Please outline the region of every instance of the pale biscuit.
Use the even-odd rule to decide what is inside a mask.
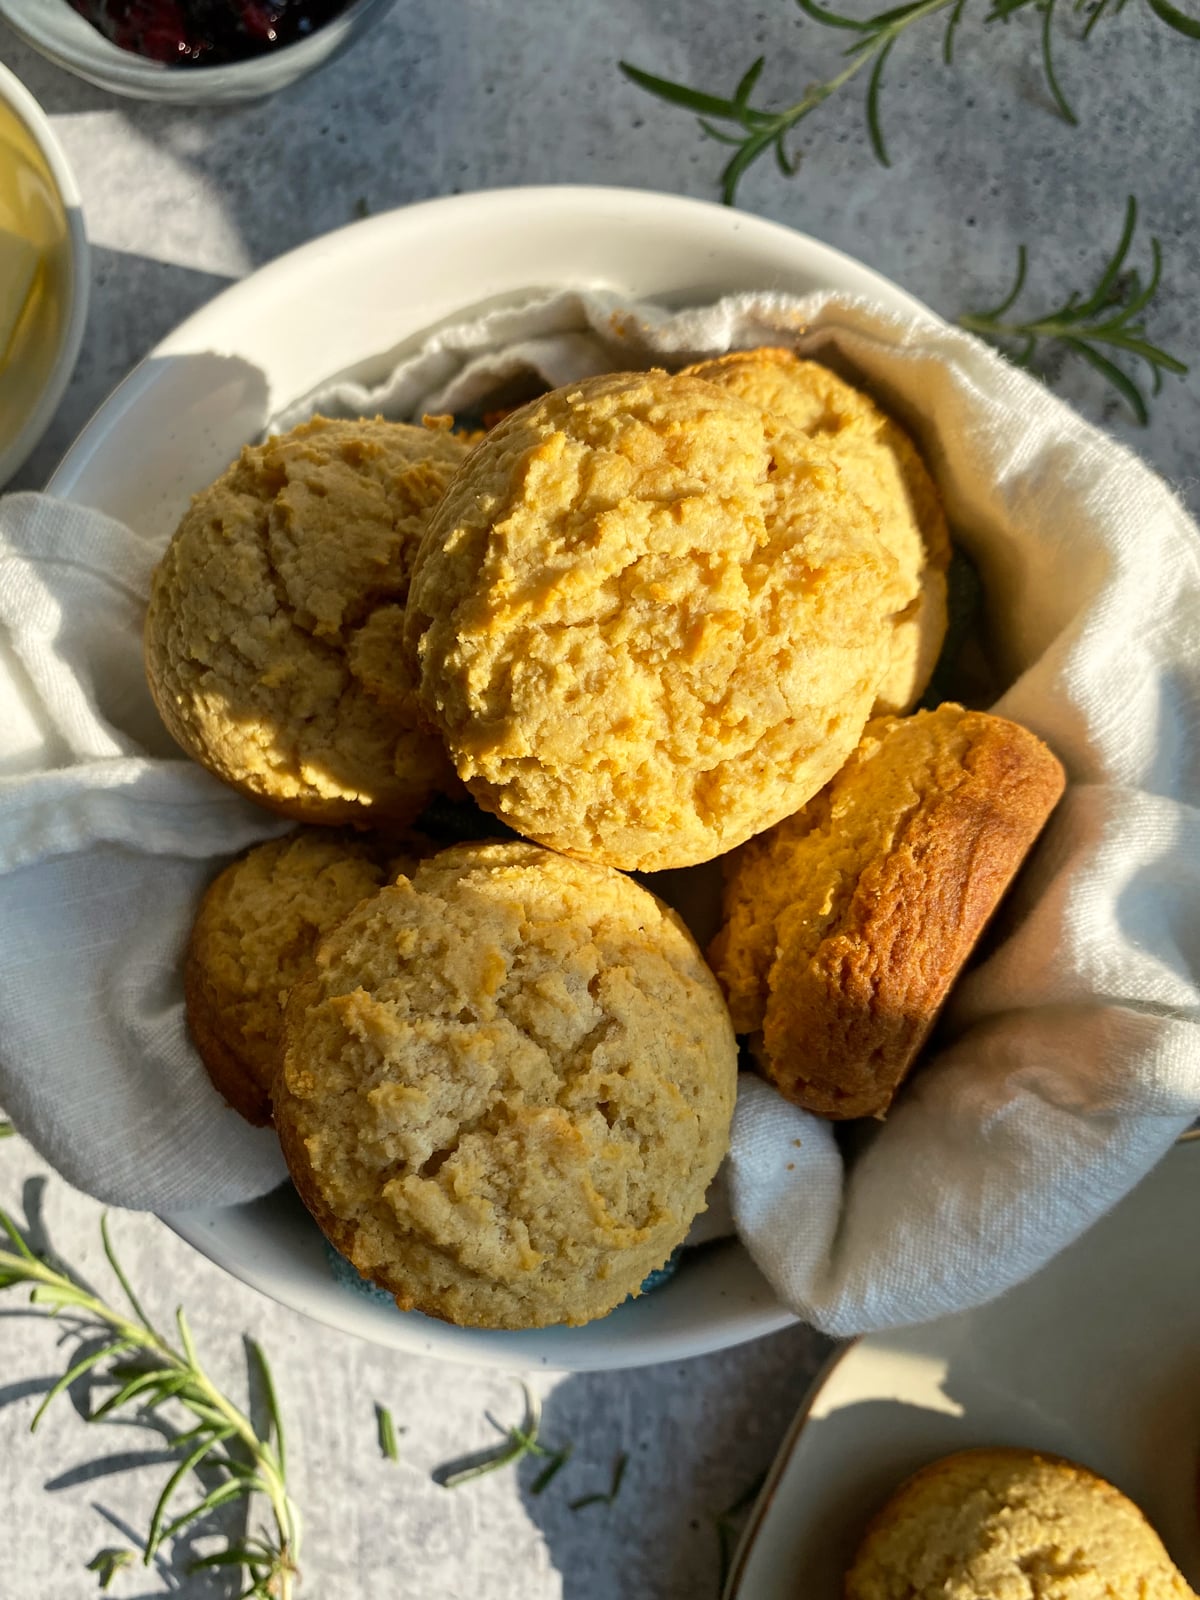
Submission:
[[[766,426],[757,407],[699,380],[652,372],[601,377],[547,394],[501,422],[473,452],[433,518],[419,550],[407,612],[406,636],[418,666],[421,703],[443,732],[460,775],[479,802],[531,839],[611,866],[655,870],[709,860],[797,808],[836,771],[856,743],[889,662],[891,616],[911,598],[868,513],[821,448],[795,430]]]
[[[313,822],[403,825],[415,817],[434,791],[453,778],[439,738],[423,725],[403,652],[387,648],[397,632],[389,623],[406,600],[413,554],[432,511],[468,449],[448,431],[376,421],[316,420],[250,448],[210,487],[195,497],[154,575],[144,641],[148,681],[166,727],[186,752],[234,787],[283,814]]]
[[[951,552],[948,530],[938,491],[908,434],[867,396],[818,362],[801,359],[786,349],[766,348],[735,353],[688,368],[690,373],[726,388],[759,407],[767,415],[827,444],[847,484],[878,518],[882,540],[895,557],[911,597],[894,619],[890,665],[878,692],[872,714],[910,711],[923,694],[938,657],[947,626],[946,574]]]
[[[727,863],[723,926],[709,956],[726,992],[736,1030],[746,1034],[766,1075],[788,1099],[832,1119],[882,1115],[923,1044],[955,978],[1061,794],[1065,778],[1060,763],[1034,735],[1010,721],[948,704],[912,717],[875,719],[844,768],[802,811],[744,847]]]
[[[736,1046],[721,993],[681,921],[655,897],[617,872],[519,843],[454,846],[357,908],[319,945],[314,975],[293,990],[286,1014],[287,1046],[274,1094],[276,1124],[296,1188],[331,1241],[363,1274],[393,1292],[399,1304],[466,1325],[513,1328],[582,1322],[604,1314],[633,1292],[684,1237],[726,1148],[736,1084]]]
[[[249,1121],[261,1126],[271,1121],[270,1088],[282,1051],[284,1001],[289,990],[310,963],[317,940],[363,899],[374,893],[390,876],[413,865],[415,857],[392,858],[385,840],[365,841],[322,830],[306,830],[253,848],[221,872],[206,892],[194,924],[185,961],[184,984],[189,1029],[211,1079],[228,1103]]]
[[[1195,1600],[1195,1596],[1141,1511],[1115,1487],[1086,1469],[1061,1458],[1018,1449],[986,1448],[961,1452],[931,1463],[903,1484],[872,1521],[844,1581],[844,1600],[1136,1600]]]

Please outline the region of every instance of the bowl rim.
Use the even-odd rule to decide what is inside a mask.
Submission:
[[[56,32],[48,36],[38,25],[38,10],[28,13],[18,0],[0,0],[0,15],[25,42],[58,65],[101,87],[153,90],[153,98],[181,102],[233,88],[244,90],[254,80],[264,80],[263,93],[269,93],[279,72],[278,63],[287,59],[289,83],[323,61],[355,19],[375,8],[386,9],[393,0],[348,0],[343,9],[307,36],[240,61],[179,69],[116,47],[65,0],[56,1],[73,12],[88,35],[80,33],[78,45],[69,35],[64,41]]]
[[[59,140],[42,108],[17,76],[0,61],[0,101],[9,107],[30,133],[49,170],[64,211],[67,230],[67,256],[69,283],[69,309],[50,376],[21,428],[7,445],[0,444],[0,488],[18,471],[44,433],[63,396],[78,357],[86,324],[90,292],[90,255],[80,191]]]

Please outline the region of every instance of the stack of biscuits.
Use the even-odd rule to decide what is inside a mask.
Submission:
[[[228,865],[200,905],[184,972],[190,1028],[215,1085],[242,1116],[275,1126],[297,1189],[331,1242],[402,1305],[468,1325],[516,1328],[592,1319],[635,1292],[685,1237],[728,1144],[742,1034],[754,1063],[788,1098],[824,1117],[882,1116],[924,1042],[951,984],[1062,791],[1062,768],[1040,741],[1012,723],[950,703],[916,712],[946,636],[949,534],[935,485],[908,435],[867,396],[821,365],[759,349],[687,369],[605,375],[542,395],[470,444],[445,419],[314,421],[251,448],[191,504],[154,576],[146,632],[147,677],[166,725],[188,755],[300,829]],[[633,874],[692,868],[720,856],[726,877],[722,926],[705,959],[682,920]]]

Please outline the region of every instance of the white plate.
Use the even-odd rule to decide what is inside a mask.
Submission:
[[[1200,1586],[1200,1271],[1200,1144],[1179,1145],[1115,1210],[1044,1270],[991,1305],[900,1333],[864,1338],[835,1360],[805,1405],[782,1448],[748,1527],[725,1596],[732,1600],[840,1600],[842,1576],[871,1515],[909,1473],[940,1455],[978,1445],[1009,1445],[1047,1450],[1078,1461],[1112,1481],[1143,1509],[1192,1586]]]
[[[496,191],[435,201],[367,220],[316,240],[232,287],[180,326],[117,389],[77,440],[48,486],[51,492],[88,504],[165,541],[193,492],[212,480],[275,412],[338,374],[379,377],[398,352],[472,309],[525,297],[537,288],[600,287],[678,307],[710,301],[724,292],[765,288],[800,293],[824,287],[860,293],[906,315],[924,310],[901,290],[838,252],[779,226],[710,204],[643,192],[567,187]],[[329,1280],[318,1235],[293,1196],[283,1194],[253,1206],[170,1217],[179,1234],[242,1280],[323,1322],[392,1346],[475,1363],[591,1370],[677,1359],[737,1344],[783,1327],[792,1321],[737,1244],[709,1247],[667,1287],[586,1328],[510,1335],[458,1329],[362,1300]]]

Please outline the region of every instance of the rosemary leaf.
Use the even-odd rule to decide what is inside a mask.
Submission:
[[[1064,335],[1061,342],[1087,362],[1119,392],[1129,405],[1140,425],[1146,425],[1149,419],[1148,404],[1137,384],[1130,378],[1110,359],[1081,339]]]
[[[86,1564],[86,1571],[97,1573],[100,1591],[107,1591],[118,1572],[133,1565],[137,1558],[135,1552],[126,1548],[109,1547],[101,1550]]]
[[[739,136],[727,133],[717,127],[705,118],[702,117],[698,119],[700,127],[707,137],[725,145],[740,146],[742,141]]]
[[[540,1402],[523,1380],[521,1386],[524,1395],[525,1411],[522,1424],[506,1429],[488,1414],[488,1420],[504,1436],[505,1442],[496,1450],[462,1458],[445,1464],[434,1471],[433,1478],[441,1487],[452,1489],[473,1481],[491,1472],[515,1465],[527,1456],[550,1457],[553,1453],[538,1441],[541,1419]]]
[[[573,1446],[569,1443],[565,1446],[552,1454],[545,1465],[530,1484],[530,1494],[536,1496],[542,1494],[570,1458]]]
[[[162,1491],[152,1513],[150,1525],[144,1549],[144,1562],[148,1566],[162,1539],[166,1511],[170,1500],[176,1489],[190,1473],[215,1448],[233,1435],[234,1429],[227,1427],[212,1434],[205,1434],[197,1445],[185,1456],[172,1473]]]
[[[112,1245],[108,1227],[107,1213],[101,1215],[100,1228],[102,1243],[106,1258],[131,1307],[142,1326],[152,1333],[156,1332],[139,1302],[118,1260]]]
[[[394,1424],[391,1411],[385,1406],[377,1402],[375,1407],[377,1423],[378,1440],[381,1453],[384,1458],[393,1461],[398,1460],[398,1448]]]
[[[986,311],[976,314],[975,321],[996,320],[1004,315],[1019,296],[1024,285],[1027,271],[1027,254],[1025,245],[1021,244],[1018,249],[1018,263],[1016,276],[1011,289],[998,305]]]
[[[943,39],[943,60],[945,65],[950,66],[953,62],[953,50],[955,37],[962,15],[966,0],[956,0],[948,20]]]
[[[879,96],[883,70],[894,43],[894,38],[884,46],[876,56],[869,81],[866,100],[866,114],[872,148],[882,166],[890,166],[882,131],[879,113]]]
[[[865,32],[868,25],[857,19],[846,17],[832,11],[813,0],[797,0],[800,9],[812,19],[825,25],[857,32]]]
[[[1193,18],[1177,8],[1167,0],[1147,0],[1151,10],[1158,18],[1180,34],[1193,39],[1200,39],[1200,18]]]
[[[1077,315],[1081,318],[1107,308],[1110,304],[1131,245],[1137,222],[1137,204],[1134,195],[1127,198],[1126,211],[1118,244],[1090,297],[1079,305]],[[1160,262],[1158,241],[1153,239],[1152,243],[1156,256],[1156,260]],[[1157,280],[1157,270],[1153,281]]]
[[[37,1258],[26,1243],[7,1214],[0,1209],[0,1226],[8,1236],[23,1261],[39,1265]],[[22,1276],[22,1266],[15,1262],[12,1268],[6,1269],[16,1274],[15,1281]],[[4,1253],[0,1253],[1,1261]]]
[[[191,1561],[188,1565],[189,1572],[233,1566],[245,1567],[251,1569],[261,1564],[262,1556],[248,1545],[232,1545],[227,1549]]]
[[[694,90],[672,81],[646,72],[622,60],[618,65],[625,76],[637,86],[663,100],[700,114],[718,118],[735,117],[737,110],[733,100]]]
[[[1078,119],[1067,100],[1058,82],[1053,60],[1053,43],[1052,24],[1056,0],[1038,0],[1038,6],[1042,13],[1041,52],[1043,69],[1048,88],[1060,114],[1069,125],[1078,126]]]
[[[257,1478],[244,1479],[229,1479],[210,1492],[200,1501],[175,1518],[162,1529],[161,1540],[165,1542],[173,1538],[186,1527],[208,1515],[230,1501],[251,1495],[255,1490],[266,1491],[265,1481]]]
[[[249,1337],[246,1342],[248,1351],[255,1364],[266,1404],[269,1424],[267,1435],[261,1441],[269,1445],[273,1433],[275,1462],[281,1477],[286,1476],[286,1443],[284,1429],[271,1369],[260,1343]]]
[[[733,99],[734,108],[741,114],[745,114],[748,108],[749,100],[765,65],[765,56],[759,56],[746,71],[736,87]]]
[[[135,1376],[130,1377],[109,1397],[98,1407],[92,1410],[87,1420],[92,1422],[101,1421],[139,1395],[153,1391],[155,1404],[161,1404],[165,1399],[174,1397],[183,1385],[183,1375],[164,1378],[160,1370],[152,1369],[140,1369]]]
[[[568,1502],[569,1511],[576,1512],[595,1504],[606,1503],[607,1498],[605,1493],[596,1491]]]
[[[49,1390],[35,1412],[30,1424],[30,1431],[34,1432],[51,1403],[74,1382],[99,1364],[131,1346],[129,1341],[119,1340],[114,1343],[105,1345],[83,1357],[67,1369]]]
[[[567,1507],[574,1512],[596,1504],[612,1505],[615,1501],[622,1485],[628,1462],[628,1454],[621,1450],[615,1459],[609,1488],[607,1492],[594,1492],[569,1502]]]
[[[1150,241],[1152,269],[1144,285],[1137,272],[1124,270],[1136,229],[1138,213],[1135,197],[1129,196],[1119,241],[1090,292],[1073,291],[1057,308],[1034,319],[1022,320],[1010,314],[1025,285],[1027,259],[1024,245],[1019,249],[1017,277],[1007,296],[991,310],[961,315],[960,325],[981,335],[1019,365],[1030,365],[1044,344],[1056,343],[1088,363],[1126,401],[1138,423],[1146,424],[1149,414],[1148,400],[1137,379],[1114,360],[1114,355],[1132,358],[1149,369],[1153,393],[1157,393],[1164,373],[1183,376],[1188,370],[1183,361],[1151,342],[1139,317],[1150,305],[1160,286],[1162,266],[1161,246],[1156,238]]]

